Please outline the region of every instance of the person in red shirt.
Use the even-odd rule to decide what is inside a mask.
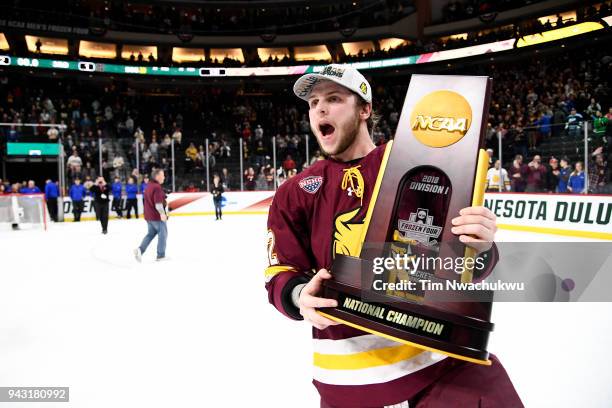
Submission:
[[[296,169],[296,164],[291,155],[287,155],[285,160],[283,163],[283,167],[286,172]]]
[[[147,223],[148,231],[140,246],[134,250],[135,257],[138,262],[142,262],[142,255],[156,235],[158,237],[157,254],[157,261],[165,260],[165,255],[167,236],[167,227],[166,196],[161,185],[165,182],[165,175],[163,169],[155,169],[152,173],[151,180],[144,193],[144,217]]]
[[[526,192],[543,192],[545,185],[545,179],[547,171],[546,167],[541,163],[541,158],[539,155],[535,155],[532,161],[528,164],[527,171],[527,183]]]
[[[317,74],[305,74],[294,85],[294,93],[309,104],[310,126],[322,150],[329,158],[319,161],[281,185],[274,197],[269,213],[267,242],[269,266],[265,271],[268,301],[284,315],[295,320],[304,320],[313,326],[314,364],[314,384],[321,396],[321,408],[341,408],[399,406],[404,407],[519,407],[523,406],[506,372],[497,358],[491,354],[492,366],[486,366],[467,362],[367,333],[326,318],[317,313],[317,308],[338,306],[336,300],[318,297],[323,281],[333,277],[329,271],[336,253],[355,256],[359,247],[364,218],[371,202],[375,184],[387,146],[375,146],[371,138],[374,122],[372,118],[372,94],[370,84],[355,68],[343,65],[329,65]],[[496,230],[495,215],[485,207],[467,207],[454,215],[452,232],[468,245],[491,245]]]

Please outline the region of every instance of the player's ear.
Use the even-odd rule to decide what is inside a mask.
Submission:
[[[361,119],[367,120],[372,114],[372,104],[368,103],[360,103],[360,111],[359,111]]]

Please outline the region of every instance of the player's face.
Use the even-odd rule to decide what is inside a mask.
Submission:
[[[341,154],[352,145],[359,131],[360,119],[355,95],[344,87],[330,81],[322,81],[314,87],[308,100],[310,125],[313,132],[317,139],[322,151],[331,156]]]

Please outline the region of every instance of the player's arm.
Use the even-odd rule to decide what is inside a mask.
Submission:
[[[266,285],[269,302],[277,308],[281,313],[294,320],[307,320],[315,326],[321,328],[335,323],[317,314],[314,308],[335,306],[334,300],[320,298],[316,296],[324,279],[328,279],[331,275],[327,271],[321,270],[311,279],[306,272],[311,271],[315,262],[311,256],[310,242],[303,198],[296,194],[294,183],[287,183],[278,190],[269,211],[268,222],[268,236],[267,245],[269,266],[265,269]]]

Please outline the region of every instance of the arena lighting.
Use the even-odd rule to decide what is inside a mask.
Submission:
[[[214,60],[216,59],[221,63],[226,57],[244,63],[245,60],[243,52],[241,48],[222,48],[218,49],[210,49],[210,60]]]
[[[143,56],[143,60],[148,61],[148,57],[152,54],[156,61],[157,59],[157,46],[150,46],[128,45],[123,45],[121,53],[121,58],[129,60],[132,54],[137,58],[140,52]]]
[[[274,59],[276,56],[279,60],[287,56],[289,56],[289,52],[288,48],[257,48],[258,55],[261,61],[267,61],[271,57]]]
[[[342,43],[343,49],[346,55],[358,55],[360,50],[361,52],[366,53],[375,49],[373,41],[361,41],[359,42],[352,42]]]
[[[295,57],[296,61],[319,60],[331,61],[331,56],[326,46],[324,45],[316,45],[314,46],[309,46],[295,47],[294,52]]]
[[[552,30],[546,31],[540,34],[529,35],[521,38],[517,41],[517,48],[534,45],[570,37],[586,33],[604,28],[602,24],[597,22],[585,22],[570,26]]]
[[[81,40],[79,43],[79,55],[88,58],[95,58],[114,59],[117,55],[117,50],[116,52],[117,45],[113,43],[100,43]]]
[[[404,39],[398,38],[385,38],[387,39],[383,39],[379,40],[380,49],[384,51],[387,51],[409,43],[409,41]]]
[[[157,66],[138,66],[102,63],[98,62],[57,60],[38,58],[30,58],[10,57],[6,55],[0,55],[0,65],[39,69],[54,69],[58,68],[75,71],[96,72],[111,74],[131,74],[188,77],[213,76],[213,72],[218,72],[216,76],[237,77],[260,76],[291,76],[322,71],[323,65],[303,65],[268,67],[220,68],[226,71],[221,75],[219,67],[209,68],[184,68]],[[360,70],[364,70],[397,67],[463,58],[512,50],[516,42],[515,38],[496,42],[455,49],[396,58],[348,63]],[[396,39],[385,39],[380,41],[381,49],[397,44],[401,44],[406,40]],[[581,29],[575,36],[603,28],[601,23],[581,23],[589,25],[589,30]],[[612,25],[612,15],[602,19],[608,26]],[[538,43],[530,43],[522,46],[535,45]],[[570,30],[574,26],[565,28]]]
[[[3,33],[0,33],[0,50],[7,50],[10,48],[5,36]]]
[[[189,48],[173,47],[172,52],[172,60],[179,63],[190,62],[197,62],[205,59],[205,50],[200,48]]]
[[[43,37],[27,35],[25,37],[27,47],[30,52],[34,53],[38,53],[37,44],[40,45],[40,52],[44,54],[49,54],[68,55],[69,51],[68,46],[68,40],[66,39]]]

